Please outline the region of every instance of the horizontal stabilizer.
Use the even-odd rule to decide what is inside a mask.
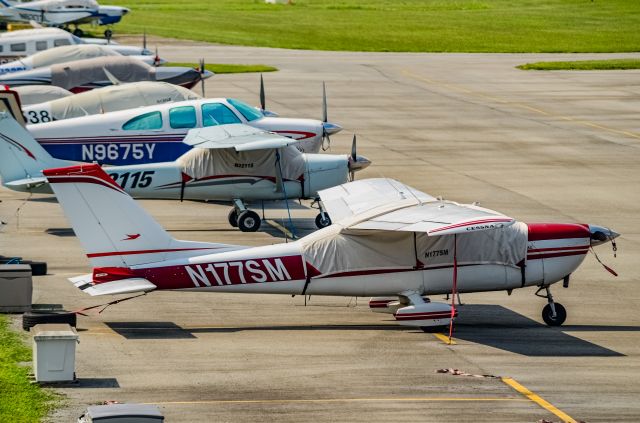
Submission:
[[[16,180],[10,181],[5,183],[6,186],[11,187],[17,188],[22,187],[27,187],[31,186],[32,187],[38,185],[46,184],[48,180],[44,177],[34,177]]]
[[[156,286],[145,278],[130,278],[107,282],[97,283],[94,284],[92,274],[88,274],[68,279],[75,285],[75,286],[91,296],[126,294],[138,292],[148,292],[154,290]]]
[[[260,129],[241,124],[226,124],[228,125],[212,126],[208,127],[191,129],[183,141],[186,144],[196,148],[211,149],[224,149],[233,148],[237,151],[246,151],[281,148],[298,143],[300,141]]]

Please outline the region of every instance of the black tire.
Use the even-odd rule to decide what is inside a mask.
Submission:
[[[555,318],[552,317],[552,313],[551,306],[548,304],[543,308],[542,313],[542,317],[545,323],[549,326],[561,326],[565,321],[567,316],[566,309],[559,303],[554,303],[555,306],[556,316]]]
[[[104,34],[105,38],[109,39],[112,38],[113,35],[113,31],[110,29],[108,29],[104,31]]]
[[[320,213],[316,216],[315,220],[316,228],[321,229],[331,225],[332,223],[331,219],[327,213]]]
[[[250,210],[246,210],[239,214],[238,219],[238,226],[241,231],[246,232],[256,232],[260,228],[261,220],[258,214]]]
[[[230,225],[235,228],[236,227],[238,227],[238,214],[236,209],[234,208],[232,208],[229,213],[228,216],[228,220]]]
[[[74,35],[78,37],[82,37],[84,35],[84,31],[81,29],[80,28],[76,28],[75,30],[74,28],[73,35]]]
[[[58,311],[48,310],[46,311],[29,311],[24,313],[22,323],[23,330],[28,331],[34,326],[38,324],[53,323],[66,323],[73,327],[76,327],[77,321],[77,314],[65,311]]]

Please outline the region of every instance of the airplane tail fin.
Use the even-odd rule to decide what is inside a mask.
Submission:
[[[5,111],[0,113],[0,174],[3,184],[13,189],[27,191],[31,187],[46,182],[41,170],[52,167],[68,166],[74,163],[72,162],[53,158],[33,137],[28,131],[16,121],[12,115]]]
[[[140,206],[95,163],[55,169],[46,169],[44,173],[75,232],[90,259],[93,266],[99,268],[123,268],[212,253],[238,248],[231,245],[182,241],[174,239]]]
[[[22,113],[22,107],[19,94],[15,91],[11,90],[5,85],[5,89],[0,91],[0,111],[7,112],[11,114],[23,127],[26,126],[26,122]],[[1,3],[4,0],[0,0]]]

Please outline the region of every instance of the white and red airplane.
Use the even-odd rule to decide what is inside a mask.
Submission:
[[[120,294],[166,290],[345,296],[373,296],[369,306],[376,311],[392,313],[399,324],[427,328],[448,325],[455,314],[455,305],[431,302],[424,296],[460,292],[500,291],[535,286],[546,292],[543,320],[550,325],[560,325],[566,320],[566,309],[553,301],[549,287],[560,280],[568,286],[569,277],[580,265],[591,247],[613,240],[619,235],[607,228],[583,224],[525,224],[492,210],[437,199],[391,179],[371,179],[352,182],[319,193],[335,224],[291,243],[254,247],[175,240],[96,164],[44,170],[46,176],[94,268],[92,273],[70,279],[78,288],[91,295]]]

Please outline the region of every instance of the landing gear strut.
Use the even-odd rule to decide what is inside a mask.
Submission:
[[[331,219],[326,212],[320,199],[313,200],[312,207],[317,204],[320,212],[315,219],[316,228],[321,229],[331,225],[332,223]]]
[[[242,200],[238,199],[234,199],[234,206],[228,215],[228,221],[232,227],[237,227],[244,232],[255,232],[260,228],[261,220],[258,214],[252,210],[248,210]]]
[[[566,309],[559,303],[554,302],[553,297],[550,291],[549,286],[545,286],[539,288],[535,295],[548,300],[548,304],[543,308],[542,313],[542,317],[545,323],[549,326],[561,326],[565,322],[567,315]],[[544,289],[547,293],[544,295],[539,294],[539,292]]]

